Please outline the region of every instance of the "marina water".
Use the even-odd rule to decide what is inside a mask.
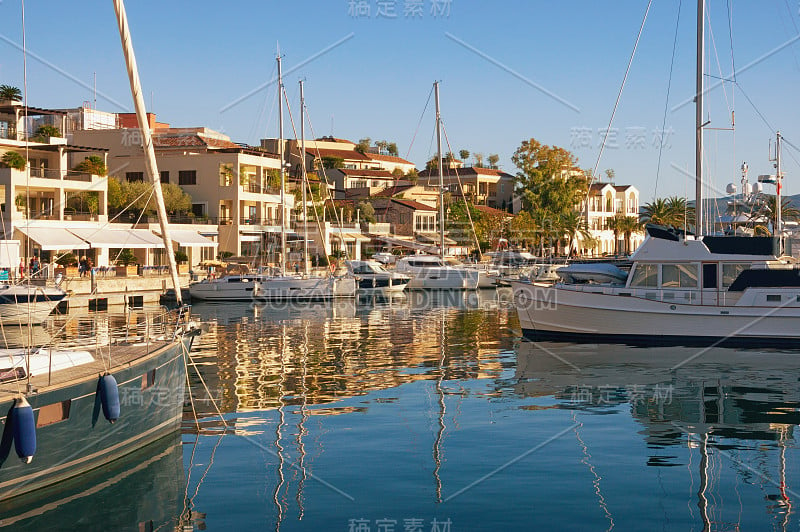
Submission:
[[[194,345],[189,375],[193,395],[187,397],[182,431],[111,465],[32,497],[9,501],[0,508],[0,524],[14,530],[72,529],[101,530],[242,530],[443,531],[511,529],[610,530],[796,529],[800,479],[795,434],[800,396],[796,367],[800,351],[628,347],[621,345],[522,342],[509,290],[458,293],[411,293],[387,299],[311,304],[196,304],[192,311],[211,327]]]

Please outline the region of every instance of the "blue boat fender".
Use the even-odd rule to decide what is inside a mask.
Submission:
[[[114,423],[120,416],[120,403],[118,386],[114,377],[110,374],[101,375],[98,385],[101,404],[104,416],[109,422]]]
[[[13,430],[13,436],[16,453],[25,464],[31,463],[36,450],[36,435],[34,415],[33,410],[31,406],[24,397],[20,397],[16,401],[11,413],[11,419]]]

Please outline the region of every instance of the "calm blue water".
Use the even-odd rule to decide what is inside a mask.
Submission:
[[[800,501],[800,472],[794,432],[799,420],[798,352],[681,348],[647,349],[613,346],[521,342],[510,293],[501,291],[451,297],[419,294],[393,300],[306,306],[195,305],[194,311],[213,326],[197,343],[190,375],[193,391],[182,434],[182,455],[158,450],[134,480],[122,479],[82,503],[57,506],[45,514],[52,523],[69,523],[84,508],[99,500],[118,516],[113,529],[227,529],[403,531],[524,529],[565,530],[797,530],[795,507]],[[102,517],[88,517],[85,528],[104,529]]]

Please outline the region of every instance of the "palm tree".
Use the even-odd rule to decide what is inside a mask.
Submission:
[[[562,235],[567,234],[567,253],[568,257],[572,252],[574,240],[579,236],[584,239],[590,236],[586,222],[581,213],[574,211],[570,211],[561,215],[558,220],[558,226]]]
[[[2,84],[4,85],[0,85],[0,100],[7,100],[18,101],[22,99],[22,93],[19,88],[13,86]]]
[[[616,225],[617,231],[618,231],[624,234],[625,255],[629,254],[631,251],[631,237],[633,233],[638,231],[641,229],[641,225],[636,217],[628,216],[619,216]]]
[[[685,198],[673,196],[666,199],[666,204],[670,217],[670,225],[673,225],[674,227],[686,229],[690,225],[694,225],[695,221],[694,208],[688,206]]]
[[[771,195],[763,195],[757,206],[750,215],[750,221],[754,221],[762,222],[766,220],[774,225],[776,220],[777,196]],[[800,210],[793,206],[790,198],[782,198],[781,205],[781,217],[783,221],[796,221],[800,220]],[[772,234],[764,224],[760,224],[756,226],[760,234],[772,235]]]
[[[648,203],[643,207],[640,219],[642,223],[650,223],[660,225],[667,225],[671,224],[671,213],[666,200],[662,198],[656,198],[650,203]]]
[[[614,235],[614,255],[618,254],[618,247],[619,235],[621,231],[622,220],[623,216],[618,215],[613,217],[606,220],[606,229],[613,231]]]

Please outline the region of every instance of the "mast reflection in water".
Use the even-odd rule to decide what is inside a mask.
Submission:
[[[798,526],[793,512],[800,475],[795,439],[800,392],[794,369],[800,353],[744,350],[645,349],[614,345],[535,344],[519,340],[518,323],[507,291],[459,295],[425,294],[382,301],[355,301],[313,305],[195,305],[194,312],[212,323],[210,332],[197,340],[194,358],[209,392],[205,392],[196,372],[189,371],[200,428],[186,422],[184,440],[199,440],[192,458],[185,458],[197,495],[191,503],[204,512],[207,528],[269,528],[277,530],[342,530],[420,525],[426,531],[449,522],[450,531],[499,528],[648,529],[786,529]]]

